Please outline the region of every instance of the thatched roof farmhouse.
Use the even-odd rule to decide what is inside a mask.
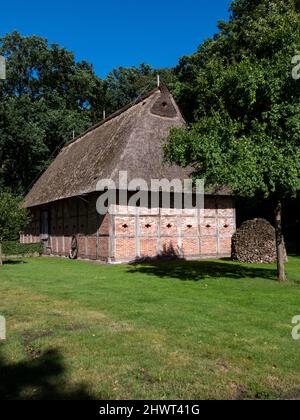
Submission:
[[[185,209],[178,215],[173,209],[159,208],[156,213],[140,206],[138,212],[127,206],[118,205],[116,214],[99,215],[96,210],[97,192],[97,184],[100,179],[112,179],[118,185],[120,171],[128,171],[128,181],[138,178],[143,179],[150,185],[152,179],[183,180],[191,176],[191,170],[163,164],[163,143],[171,128],[182,126],[185,122],[173,97],[165,87],[160,87],[142,97],[138,101],[119,111],[90,129],[72,142],[68,143],[26,196],[24,204],[32,213],[32,223],[28,229],[21,237],[21,241],[25,243],[44,241],[45,253],[53,255],[72,256],[110,262],[120,262],[161,255],[170,255],[188,258],[229,255],[231,248],[231,238],[235,230],[235,213],[233,199],[226,193],[210,194],[205,197],[205,209],[202,213],[197,209]]]

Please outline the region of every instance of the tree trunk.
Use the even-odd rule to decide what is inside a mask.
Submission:
[[[2,250],[2,246],[0,241],[0,266],[4,265],[3,264]]]
[[[278,281],[282,283],[287,281],[287,278],[285,270],[285,261],[286,257],[284,240],[282,230],[282,203],[279,201],[276,208],[275,215],[275,223],[276,237],[277,259],[277,269]]]

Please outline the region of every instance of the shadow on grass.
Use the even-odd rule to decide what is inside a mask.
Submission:
[[[75,386],[71,386],[67,384],[63,385],[57,381],[62,380],[65,368],[61,354],[56,350],[48,350],[40,356],[34,359],[16,363],[7,363],[4,358],[0,354],[0,400],[24,400],[28,399],[35,400],[93,400],[94,398],[88,393],[85,385]]]
[[[4,260],[3,263],[5,265],[12,265],[27,264],[27,262],[23,260],[19,260],[15,259],[17,260],[9,259],[11,260]]]
[[[128,271],[130,274],[145,274],[162,278],[178,279],[184,281],[200,281],[209,278],[224,278],[237,279],[250,278],[252,279],[259,278],[276,281],[276,270],[272,268],[257,268],[257,266],[251,267],[248,265],[230,262],[226,260],[214,261],[177,261],[166,262],[168,261],[153,261],[142,264],[138,263],[133,263]]]

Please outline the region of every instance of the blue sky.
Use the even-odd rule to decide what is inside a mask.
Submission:
[[[74,51],[78,60],[85,59],[94,65],[95,71],[103,78],[113,67],[138,65],[143,62],[150,64],[154,67],[165,67],[174,66],[178,61],[178,57],[191,54],[203,40],[216,32],[216,22],[221,19],[228,19],[229,0],[154,0],[150,1],[136,0],[80,0],[50,0],[11,0],[2,2],[0,14],[0,32],[1,36],[13,30],[17,30],[24,35],[34,34],[48,38],[49,42],[55,42],[68,49]]]

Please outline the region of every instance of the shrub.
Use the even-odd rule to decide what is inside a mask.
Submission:
[[[2,246],[2,252],[3,256],[25,256],[37,254],[41,255],[43,252],[43,244],[41,243],[29,244],[22,244],[18,242],[14,241],[6,241],[1,244]]]
[[[11,193],[7,192],[0,192],[0,241],[8,241],[17,240],[21,231],[24,230],[30,221],[30,218],[27,210],[21,207],[21,199],[12,195]]]

